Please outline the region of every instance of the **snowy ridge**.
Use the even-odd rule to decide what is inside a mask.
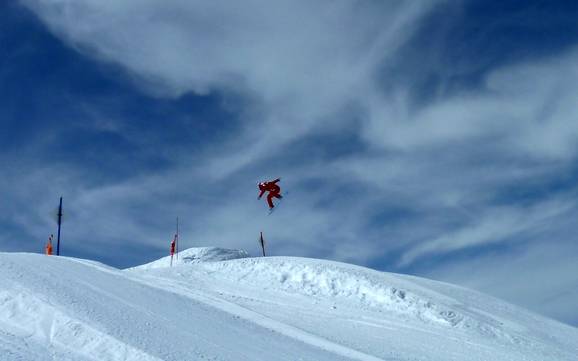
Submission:
[[[470,310],[457,299],[421,286],[413,282],[411,277],[385,273],[342,263],[302,258],[282,257],[271,257],[267,258],[254,258],[198,265],[208,272],[218,274],[219,279],[225,279],[234,284],[265,290],[270,290],[276,293],[281,291],[303,296],[322,302],[328,302],[352,309],[364,309],[369,311],[386,312],[390,317],[396,316],[405,321],[412,319],[428,324],[432,323],[444,327],[462,328],[467,330],[513,342],[523,342],[515,331],[508,332],[492,317],[481,317],[478,311]]]
[[[223,295],[232,287],[237,287],[234,293],[229,295],[230,299],[262,314],[264,303],[284,306],[297,305],[300,312],[314,304],[316,308],[336,310],[339,314],[362,314],[357,323],[374,327],[384,321],[410,325],[414,328],[433,329],[441,333],[451,332],[463,337],[481,338],[501,347],[526,347],[533,351],[544,340],[554,340],[578,352],[578,346],[571,346],[563,332],[559,334],[558,328],[574,329],[524,310],[494,298],[461,287],[411,276],[386,273],[343,263],[311,259],[288,257],[269,257],[239,259],[225,262],[203,263],[190,267],[181,268],[176,272],[161,269],[151,274],[172,280],[182,280],[182,284],[202,283]],[[294,314],[289,312],[283,320],[289,324],[293,322]],[[270,315],[279,318],[278,309],[272,309]],[[319,310],[311,315],[317,317]],[[315,332],[323,332],[318,327]]]
[[[399,281],[393,282],[397,286],[391,286],[393,280],[384,276],[384,273],[376,272],[363,268],[334,262],[283,257],[284,258],[252,259],[241,260],[236,262],[224,262],[203,266],[205,270],[218,271],[233,281],[254,286],[262,285],[266,289],[282,290],[322,299],[338,299],[355,307],[366,307],[379,308],[401,314],[412,315],[426,322],[436,322],[441,324],[454,326],[463,321],[464,316],[453,311],[448,307],[437,305],[432,301],[433,297],[420,296],[404,289]]]
[[[246,258],[246,252],[213,248],[202,248],[182,251],[182,263],[175,267],[163,267],[166,259],[127,270],[118,270],[93,261],[28,254],[0,254],[0,348],[0,361],[97,360],[213,360],[256,361],[424,360],[429,361],[456,360],[491,361],[536,360],[575,361],[578,353],[578,330],[534,314],[496,299],[459,287],[415,277],[384,273],[342,263],[292,257]],[[218,261],[222,257],[236,259]]]
[[[184,265],[193,263],[213,262],[229,260],[249,257],[249,255],[246,251],[242,250],[228,249],[216,247],[199,247],[195,248],[190,248],[179,252],[178,256],[173,256],[173,266]],[[131,268],[132,269],[143,269],[166,268],[171,266],[171,256],[167,256],[146,264]]]

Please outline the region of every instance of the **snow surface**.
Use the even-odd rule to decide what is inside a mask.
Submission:
[[[309,360],[531,360],[578,361],[578,329],[532,313],[497,299],[460,287],[415,277],[386,273],[341,263],[310,259],[285,257],[247,258],[247,252],[214,248],[198,248],[183,251],[174,267],[168,267],[170,259],[166,258],[135,268],[120,270],[91,261],[31,254],[0,254],[0,360],[179,360]]]
[[[174,266],[193,263],[224,261],[233,259],[246,258],[250,256],[246,251],[242,250],[229,249],[214,247],[198,247],[196,248],[190,248],[180,252],[172,257],[173,259],[172,265]],[[133,269],[144,269],[163,268],[170,267],[171,263],[171,255],[146,264],[132,268]]]

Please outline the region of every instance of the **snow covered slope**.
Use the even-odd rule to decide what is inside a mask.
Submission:
[[[173,266],[194,263],[212,262],[243,258],[249,257],[249,255],[246,251],[213,247],[197,247],[184,250],[173,257]],[[135,269],[142,269],[163,268],[170,267],[171,263],[171,257],[167,256],[155,261],[139,266],[132,268]]]
[[[544,318],[501,301],[463,288],[414,277],[383,273],[341,263],[290,257],[245,258],[247,253],[204,248],[187,250],[181,254],[182,263],[175,267],[163,267],[164,260],[128,270],[119,270],[89,261],[29,254],[0,254],[0,360],[306,360],[578,360],[578,329]],[[220,256],[239,259],[220,261]]]

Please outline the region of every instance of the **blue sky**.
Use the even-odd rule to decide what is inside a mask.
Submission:
[[[322,1],[232,2],[93,0],[25,0],[0,3],[0,130],[2,175],[0,182],[0,250],[39,252],[49,234],[57,231],[53,217],[59,196],[64,196],[65,213],[62,254],[95,259],[121,268],[165,256],[177,216],[181,218],[183,247],[210,245],[245,249],[257,256],[259,231],[264,231],[272,254],[325,258],[452,282],[486,292],[573,325],[578,325],[578,238],[574,229],[578,218],[578,125],[575,108],[578,91],[578,4],[565,1]],[[277,212],[268,217],[265,202],[256,200],[258,181],[279,176],[288,195]]]

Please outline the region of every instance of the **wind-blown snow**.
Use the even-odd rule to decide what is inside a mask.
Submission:
[[[291,257],[247,258],[247,252],[214,248],[187,249],[180,254],[178,265],[170,268],[166,258],[128,270],[118,270],[92,261],[28,254],[0,254],[0,360],[252,360],[541,360],[578,360],[578,329],[537,315],[491,297],[459,287],[415,277],[384,273],[342,263]]]

